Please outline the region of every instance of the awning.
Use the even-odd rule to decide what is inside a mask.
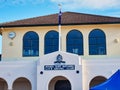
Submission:
[[[110,78],[103,83],[96,86],[90,88],[90,90],[120,90],[120,70],[119,70],[113,74]]]

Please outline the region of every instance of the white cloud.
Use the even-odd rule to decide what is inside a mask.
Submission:
[[[119,5],[120,7],[120,0],[51,0],[51,2],[57,3],[61,3],[63,6],[63,8],[78,9],[82,8],[97,9],[103,9],[103,10],[111,8],[120,8]]]
[[[25,4],[29,3],[34,4],[38,4],[44,1],[45,0],[0,0],[0,4],[8,5],[12,5]]]
[[[119,7],[120,3],[119,0],[83,0],[83,5],[84,5],[90,8],[97,9],[103,9],[114,8]]]

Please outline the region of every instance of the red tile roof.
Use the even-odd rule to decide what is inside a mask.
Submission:
[[[62,25],[79,25],[84,24],[82,25],[87,24],[109,24],[120,23],[120,18],[115,17],[103,16],[97,15],[87,14],[72,12],[65,12],[63,13],[62,14]],[[50,15],[49,15],[37,17],[27,19],[19,20],[11,22],[4,23],[0,24],[0,27],[11,27],[26,26],[37,26],[52,25],[58,25],[58,14],[52,14]]]

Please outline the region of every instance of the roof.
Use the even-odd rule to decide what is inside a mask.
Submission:
[[[82,13],[70,12],[63,12],[62,15],[61,24],[64,25],[78,25],[83,24],[81,25],[88,24],[109,24],[120,23],[120,18],[115,17],[103,16],[98,15],[86,14]],[[18,27],[22,26],[20,27],[25,26],[41,26],[54,25],[58,25],[58,13],[56,14],[54,14],[42,16],[31,18],[20,20],[15,21],[11,22],[4,23],[0,24],[0,27]]]

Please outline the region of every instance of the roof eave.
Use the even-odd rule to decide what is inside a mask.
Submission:
[[[0,28],[4,28],[17,27],[29,27],[42,26],[58,26],[58,24],[28,24],[26,25],[0,25]],[[65,25],[87,25],[100,24],[120,24],[120,22],[95,22],[91,23],[70,23],[60,24],[64,26]]]

